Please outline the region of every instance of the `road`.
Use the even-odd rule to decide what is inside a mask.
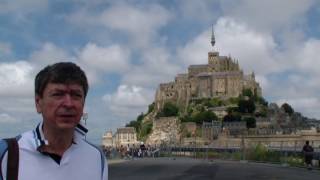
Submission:
[[[302,168],[283,167],[279,165],[262,164],[258,163],[253,163],[222,161],[218,161],[208,162],[203,160],[187,159],[186,158],[180,159],[161,158],[153,159],[149,159],[142,159],[109,164],[109,180],[235,180],[233,179],[242,180],[301,180],[320,179],[320,171],[316,170],[309,170]]]

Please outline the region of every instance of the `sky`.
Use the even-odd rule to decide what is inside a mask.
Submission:
[[[0,138],[9,137],[34,128],[43,118],[35,112],[34,95],[34,77],[37,72],[48,64],[63,61],[75,62],[87,73],[90,87],[85,107],[88,117],[86,124],[89,130],[87,138],[98,145],[101,141],[101,137],[105,131],[114,131],[134,119],[142,112],[146,112],[148,105],[153,102],[156,89],[160,83],[172,81],[177,73],[186,73],[189,65],[196,64],[207,64],[207,53],[213,50],[210,41],[212,27],[217,41],[214,50],[225,56],[230,56],[238,61],[245,74],[254,72],[261,87],[263,95],[268,102],[274,102],[280,105],[285,102],[289,103],[295,110],[310,118],[320,119],[320,61],[318,53],[320,49],[320,2],[315,0],[197,0],[114,0],[0,0]]]

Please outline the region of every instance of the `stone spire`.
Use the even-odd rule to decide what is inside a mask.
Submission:
[[[215,43],[215,38],[214,34],[213,25],[212,26],[212,30],[211,43],[212,47],[214,47]]]

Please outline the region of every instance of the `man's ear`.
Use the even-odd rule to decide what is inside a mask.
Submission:
[[[41,106],[42,108],[41,104],[42,102],[42,98],[38,95],[35,96],[35,101],[36,109],[38,113],[41,113],[42,111]]]

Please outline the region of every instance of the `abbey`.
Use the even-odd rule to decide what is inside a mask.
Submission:
[[[243,89],[249,89],[258,96],[261,96],[261,89],[259,83],[256,82],[254,73],[248,74],[249,75],[244,74],[240,67],[238,62],[230,57],[226,56],[220,56],[218,52],[212,51],[208,53],[208,64],[194,65],[190,65],[186,74],[178,74],[173,82],[165,83],[160,84],[157,90],[155,100],[157,110],[163,106],[164,102],[171,101],[176,103],[181,107],[187,107],[189,100],[203,98],[212,98],[216,97],[223,98],[237,97],[241,94]],[[215,43],[215,38],[212,31],[211,43],[213,47]]]

